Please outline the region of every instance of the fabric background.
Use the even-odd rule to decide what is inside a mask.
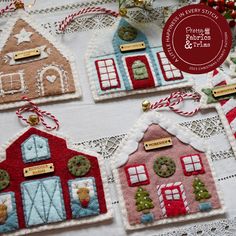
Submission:
[[[61,126],[59,131],[67,135],[72,137],[74,141],[101,153],[106,160],[109,186],[111,190],[113,207],[115,211],[113,223],[111,224],[106,223],[83,227],[83,226],[35,234],[37,236],[45,235],[52,236],[72,236],[79,235],[84,236],[92,235],[97,236],[102,235],[121,236],[125,235],[138,236],[144,235],[153,236],[162,235],[166,236],[179,235],[189,236],[196,235],[236,235],[236,204],[235,200],[236,178],[236,161],[231,149],[219,118],[214,110],[207,111],[203,111],[190,118],[184,118],[168,111],[162,112],[174,121],[172,123],[179,123],[188,128],[209,144],[213,152],[212,158],[219,184],[224,196],[227,212],[226,217],[207,219],[186,223],[169,225],[128,233],[124,231],[120,214],[119,206],[115,190],[114,180],[111,174],[109,164],[113,153],[123,136],[116,136],[127,132],[142,113],[141,108],[141,102],[147,98],[153,102],[169,94],[168,92],[162,93],[159,92],[146,95],[138,95],[120,99],[116,99],[95,104],[93,101],[86,73],[84,61],[84,57],[89,41],[94,31],[111,25],[115,22],[112,17],[104,15],[99,15],[91,17],[81,17],[73,22],[64,35],[58,34],[56,30],[59,21],[69,14],[75,12],[84,7],[95,5],[106,7],[115,10],[117,6],[114,0],[100,0],[96,1],[80,0],[55,0],[47,1],[47,5],[42,1],[37,0],[35,6],[31,8],[29,13],[37,20],[51,33],[74,53],[77,63],[83,95],[81,100],[68,101],[41,106],[42,109],[52,112],[60,121]],[[5,143],[18,132],[22,130],[22,126],[15,114],[15,109],[0,113],[0,145]],[[132,11],[131,13],[134,19],[141,18],[143,22],[147,22],[154,21],[161,25],[163,24],[162,5],[171,5],[170,8],[174,10],[178,4],[177,0],[157,0],[153,2],[156,7],[154,11],[150,13],[139,11]],[[206,76],[202,75],[193,77],[197,83],[206,83]],[[12,13],[0,18],[0,32],[2,27]],[[11,1],[9,0],[2,0],[0,3],[0,9]],[[185,104],[185,110],[195,105],[190,101]],[[84,139],[90,141],[81,143]],[[26,0],[26,4],[32,1]]]

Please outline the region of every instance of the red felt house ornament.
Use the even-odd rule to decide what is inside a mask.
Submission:
[[[4,233],[16,235],[24,235],[35,232],[57,228],[63,228],[69,226],[85,224],[107,220],[111,218],[111,213],[109,196],[102,157],[95,153],[85,150],[78,150],[64,137],[55,133],[51,133],[31,127],[25,130],[12,139],[1,149],[0,170],[0,232],[2,236]]]
[[[158,112],[152,111],[146,113],[141,117],[128,134],[114,156],[115,168],[114,172],[124,220],[125,227],[130,230],[150,226],[188,220],[196,219],[224,213],[224,207],[222,201],[222,196],[219,192],[214,178],[214,174],[209,157],[209,153],[204,145],[191,133],[180,127],[175,126]]]

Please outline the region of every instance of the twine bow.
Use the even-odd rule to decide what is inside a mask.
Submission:
[[[16,112],[17,117],[26,123],[30,125],[32,125],[32,122],[28,119],[23,116],[22,113],[29,112],[31,112],[37,115],[39,120],[46,129],[51,130],[57,130],[59,127],[59,122],[55,116],[48,112],[43,110],[39,109],[39,107],[28,98],[27,97],[23,97],[22,100],[26,101],[29,103],[19,108]],[[51,120],[55,123],[55,126],[48,125],[46,121],[45,122],[45,117]]]
[[[197,93],[196,92],[192,93],[187,93],[178,91],[170,94],[170,96],[164,98],[152,104],[148,101],[144,101],[142,105],[144,111],[160,109],[159,108],[167,107],[174,112],[180,115],[185,116],[192,116],[198,112],[200,108],[200,106],[196,107],[194,110],[190,111],[183,111],[175,107],[177,105],[183,102],[187,99],[192,99],[195,101],[199,102],[200,100],[200,95]]]

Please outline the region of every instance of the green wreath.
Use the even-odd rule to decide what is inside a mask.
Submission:
[[[81,156],[81,155],[79,156],[75,156],[71,158],[68,162],[68,168],[71,174],[75,176],[83,176],[87,174],[91,167],[90,161],[85,156]]]
[[[10,177],[7,171],[6,171],[2,169],[0,169],[0,191],[4,189],[9,185],[10,181]]]
[[[130,41],[134,40],[137,36],[137,30],[134,28],[130,26],[121,26],[118,30],[118,34],[119,38],[120,38],[125,41]]]
[[[165,156],[160,156],[162,157],[159,157],[155,160],[153,168],[156,174],[161,177],[166,178],[171,176],[175,173],[176,169],[176,166],[174,161],[170,158]]]

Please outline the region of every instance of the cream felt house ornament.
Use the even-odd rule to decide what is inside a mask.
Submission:
[[[75,61],[70,52],[47,32],[45,32],[35,20],[22,9],[18,9],[8,21],[2,30],[0,41],[0,110],[1,110],[22,105],[21,99],[24,95],[33,100],[37,103],[62,100],[80,97],[81,93],[76,84],[78,81],[78,76]]]
[[[126,229],[131,230],[157,225],[203,218],[225,213],[221,194],[219,192],[209,156],[209,152],[203,143],[190,132],[178,126],[173,126],[171,122],[165,117],[154,111],[149,111],[142,116],[135,124],[126,137],[114,157],[115,167],[114,171],[124,222]],[[171,145],[162,145],[167,142]],[[147,143],[149,148],[146,148]]]

